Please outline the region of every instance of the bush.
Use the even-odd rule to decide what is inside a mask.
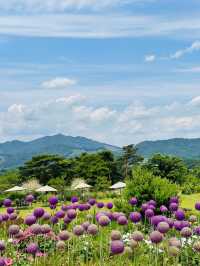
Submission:
[[[188,175],[185,182],[182,186],[182,193],[187,194],[199,193],[200,191],[200,189],[199,178],[198,178],[195,176],[191,174],[189,175]]]
[[[164,178],[158,177],[153,175],[153,173],[146,169],[142,169],[141,167],[138,167],[134,169],[132,174],[132,178],[126,181],[127,186],[123,194],[125,201],[121,200],[116,200],[115,203],[116,208],[122,210],[127,211],[125,210],[130,211],[130,208],[128,202],[131,197],[137,197],[139,204],[139,205],[144,202],[151,200],[149,199],[154,199],[159,204],[157,205],[167,204],[168,201],[171,196],[173,196],[177,195],[179,191],[179,187],[175,184]]]

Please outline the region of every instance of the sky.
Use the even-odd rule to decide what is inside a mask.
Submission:
[[[82,136],[119,146],[149,140],[166,139],[178,137],[191,138],[200,137],[200,0],[194,0],[54,0],[0,0],[0,142],[17,139],[26,141],[47,135],[52,135],[60,133],[73,136]]]

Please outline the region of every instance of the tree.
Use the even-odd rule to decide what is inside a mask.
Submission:
[[[0,178],[0,190],[5,190],[11,188],[13,186],[20,185],[19,173],[18,170],[7,170],[9,171],[3,172],[1,173]]]
[[[175,157],[166,155],[156,154],[150,159],[148,161],[145,165],[145,167],[153,172],[153,174],[159,176],[163,178],[166,178],[171,181],[178,184],[182,184],[185,182],[187,173],[188,173],[188,170],[182,159]]]
[[[131,168],[135,165],[136,165],[141,162],[142,162],[144,158],[136,152],[138,152],[138,149],[134,146],[136,145],[130,144],[132,145],[124,146],[123,149],[123,154],[121,159],[122,165],[122,170],[124,178],[127,178],[131,173]]]
[[[41,155],[33,157],[30,161],[26,161],[25,165],[19,168],[19,173],[22,181],[24,181],[35,178],[38,179],[41,184],[46,184],[52,179],[58,177],[63,177],[66,181],[71,182],[71,176],[69,176],[68,170],[69,166],[69,162],[63,157],[58,155]]]

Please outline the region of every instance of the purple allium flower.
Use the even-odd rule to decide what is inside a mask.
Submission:
[[[151,224],[155,226],[157,226],[160,222],[164,222],[168,219],[164,216],[160,215],[155,215],[157,216],[153,216],[151,219]]]
[[[195,205],[195,209],[199,211],[200,211],[200,202],[197,202]]]
[[[141,218],[141,214],[138,212],[131,212],[129,217],[130,219],[133,223],[137,223],[140,222]]]
[[[106,206],[108,209],[112,209],[113,207],[113,203],[112,202],[108,202],[106,205]]]
[[[130,205],[134,206],[137,205],[138,200],[137,199],[136,197],[132,197],[129,201]]]
[[[47,212],[46,211],[42,217],[43,220],[49,220],[51,217],[51,215]]]
[[[10,214],[11,214],[15,211],[13,207],[8,207],[7,209],[7,213]]]
[[[111,242],[111,247],[110,245],[111,253],[112,254],[114,255],[123,253],[124,249],[124,245],[122,241],[118,240],[115,240]]]
[[[178,204],[174,202],[170,203],[169,207],[170,211],[177,211],[178,209]]]
[[[77,215],[76,211],[73,209],[71,209],[67,211],[67,215],[70,220],[75,219]]]
[[[199,236],[200,236],[200,226],[198,226],[194,228],[194,233]]]
[[[181,248],[181,241],[175,237],[173,237],[169,239],[169,246],[174,246],[178,248]]]
[[[64,218],[63,219],[63,220],[65,224],[68,224],[72,221],[66,214]]]
[[[164,233],[163,234],[168,232],[170,227],[169,228],[169,224],[166,222],[161,222],[157,225],[157,229],[160,233]]]
[[[87,229],[88,234],[92,235],[96,235],[98,232],[98,227],[94,224],[90,224]]]
[[[36,223],[36,217],[33,215],[29,215],[25,218],[24,222],[25,224],[30,226]]]
[[[32,234],[37,235],[41,234],[42,233],[42,229],[40,225],[38,224],[35,224],[31,225],[30,229]]]
[[[79,201],[78,197],[74,196],[72,197],[71,198],[71,202],[74,203],[78,202]]]
[[[31,204],[34,200],[34,196],[30,194],[31,195],[27,195],[25,199],[27,203]]]
[[[78,236],[83,235],[84,231],[84,228],[80,225],[76,225],[73,229],[73,231],[74,235]]]
[[[24,235],[23,231],[21,229],[18,234],[15,235],[15,238],[22,238]]]
[[[81,212],[85,210],[85,205],[83,204],[79,204],[78,209],[80,210],[78,211],[82,211]]]
[[[127,219],[125,216],[119,216],[117,220],[118,224],[121,225],[127,225],[128,224],[128,220]]]
[[[5,242],[1,240],[0,241],[0,252],[4,251],[6,247],[5,244]]]
[[[167,220],[166,220],[169,225],[170,228],[172,228],[174,224],[174,220],[171,218],[167,218]]]
[[[30,243],[27,247],[26,249],[27,253],[34,255],[37,253],[38,249],[39,249],[37,244],[35,243]]]
[[[132,239],[129,240],[129,245],[133,251],[138,245],[138,242]]]
[[[121,214],[117,212],[113,212],[112,215],[114,220],[117,220],[120,215],[121,217]]]
[[[65,212],[61,210],[57,211],[55,215],[56,215],[56,217],[60,219],[64,218],[65,214]]]
[[[82,227],[83,227],[86,232],[87,230],[87,229],[90,224],[88,221],[84,221],[86,222],[82,223]]]
[[[0,223],[3,222],[3,217],[0,213]]]
[[[51,227],[47,224],[45,224],[41,226],[41,231],[43,234],[47,234],[51,232]]]
[[[56,243],[56,248],[60,250],[61,250],[65,249],[66,245],[64,241],[60,240]]]
[[[92,206],[96,204],[96,200],[94,198],[90,198],[88,201],[88,203]]]
[[[157,204],[156,205],[156,201],[152,200],[151,200],[147,203],[150,205],[153,205],[155,208]]]
[[[10,225],[8,229],[9,235],[13,236],[19,233],[20,229],[18,225]]]
[[[179,201],[178,197],[171,197],[170,199],[170,203],[174,203],[178,204],[179,202]]]
[[[193,245],[193,249],[197,252],[200,252],[200,241],[196,241]]]
[[[8,221],[9,217],[10,216],[6,213],[2,214],[2,217],[3,221]]]
[[[160,205],[160,211],[163,213],[167,212],[168,210],[166,206],[162,205],[161,207]]]
[[[50,205],[50,207],[49,205],[50,209],[53,209],[51,210],[56,209],[56,205]]]
[[[70,236],[70,233],[67,231],[61,231],[58,235],[59,239],[65,241],[69,240]]]
[[[101,215],[98,220],[98,222],[102,227],[103,225],[103,227],[108,225],[110,223],[110,219],[105,215]]]
[[[52,216],[50,219],[51,223],[53,224],[57,224],[59,220],[58,219],[56,216]]]
[[[181,230],[183,227],[183,225],[181,221],[176,221],[178,220],[174,221],[174,228],[179,231],[181,231]]]
[[[143,203],[141,207],[142,211],[145,212],[148,208],[148,204],[147,203]]]
[[[97,205],[98,208],[103,208],[104,207],[104,203],[102,202],[98,202]]]
[[[58,198],[55,196],[53,196],[49,198],[48,201],[50,205],[57,205],[58,201]]]
[[[154,216],[154,211],[151,209],[147,209],[145,212],[145,216],[148,218],[150,218]]]
[[[45,212],[43,208],[36,208],[33,213],[33,214],[36,218],[40,218],[44,215],[44,211]]]
[[[6,262],[4,258],[0,257],[0,266],[6,266]]]
[[[11,215],[10,213],[9,219],[12,220],[16,220],[17,218],[17,214],[16,213],[12,213]]]
[[[7,207],[5,208],[10,207],[11,207],[12,203],[13,202],[9,199],[5,199],[3,202],[4,207]]]
[[[121,232],[117,230],[112,230],[111,235],[111,239],[112,241],[117,240],[121,240],[122,238]]]
[[[65,212],[68,211],[69,207],[68,205],[67,205],[62,205],[61,209],[63,209],[61,210]]]
[[[153,205],[149,204],[148,206],[148,210],[149,209],[155,210],[157,208]]]
[[[132,235],[132,239],[138,242],[142,241],[144,238],[143,234],[141,233],[143,232],[138,231],[134,231]]]
[[[156,244],[160,243],[163,239],[163,235],[158,231],[154,231],[150,233],[150,238],[151,242]]]
[[[185,214],[183,210],[180,209],[175,212],[175,216],[177,220],[181,221],[185,219]]]
[[[185,228],[182,228],[180,233],[182,237],[187,237],[185,238],[191,237],[192,233],[192,232],[191,228],[187,227],[183,227]]]

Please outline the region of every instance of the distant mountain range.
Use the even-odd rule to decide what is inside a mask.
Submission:
[[[83,137],[74,137],[57,134],[59,135],[49,136],[44,137],[28,142],[24,142],[16,140],[0,144],[0,170],[4,169],[13,168],[24,164],[24,162],[31,159],[34,155],[43,154],[58,154],[63,155],[67,157],[75,156],[80,154],[84,152],[94,152],[108,149],[115,153],[119,154],[123,150],[119,147],[99,142]],[[177,156],[188,159],[200,159],[200,139],[187,139],[178,138],[174,139],[153,141],[145,141],[140,143],[136,145],[138,149],[140,154],[147,158],[151,156],[156,153],[159,153]]]

